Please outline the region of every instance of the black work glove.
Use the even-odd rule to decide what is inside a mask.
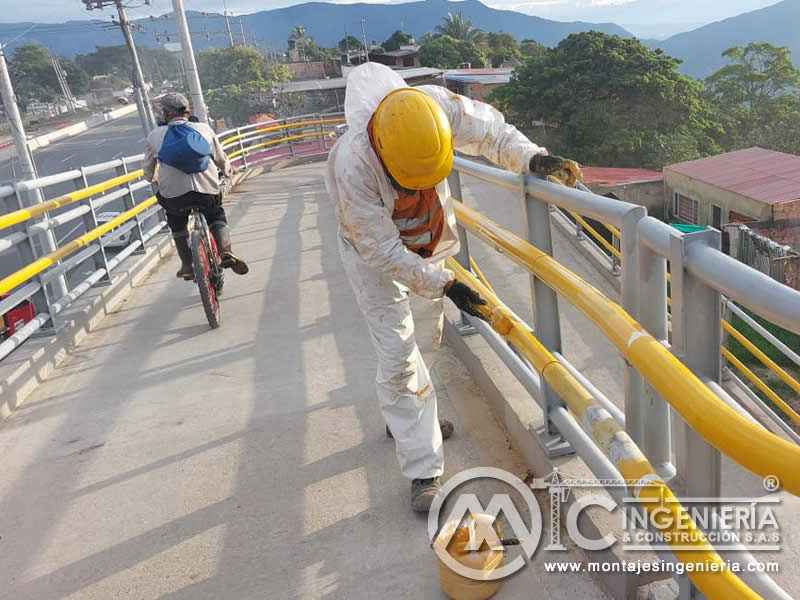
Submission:
[[[577,163],[573,160],[551,155],[538,154],[533,156],[530,162],[530,171],[545,175],[549,181],[570,187],[575,187],[578,181],[582,180],[583,176],[580,168]]]
[[[486,307],[487,303],[481,296],[468,286],[460,282],[454,280],[445,285],[445,293],[454,303],[459,309],[468,314],[482,319],[487,321],[487,311]]]

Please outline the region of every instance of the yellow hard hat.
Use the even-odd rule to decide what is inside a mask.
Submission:
[[[376,110],[373,119],[373,137],[376,150],[389,174],[404,188],[419,190],[431,188],[446,178],[451,171],[453,160],[453,136],[448,118],[436,101],[422,91],[410,88],[402,88],[392,92],[383,99]]]

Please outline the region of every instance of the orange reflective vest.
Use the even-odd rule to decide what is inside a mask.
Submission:
[[[409,194],[399,191],[395,203],[392,218],[399,231],[401,240],[407,248],[425,258],[432,256],[442,236],[444,228],[444,211],[435,187]],[[372,119],[370,119],[367,129],[371,145],[380,159],[373,137]]]

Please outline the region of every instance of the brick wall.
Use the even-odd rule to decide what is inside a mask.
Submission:
[[[326,61],[292,62],[286,64],[293,81],[300,81],[314,79],[321,79],[327,77],[341,77],[341,71],[338,67],[335,61],[330,60]]]

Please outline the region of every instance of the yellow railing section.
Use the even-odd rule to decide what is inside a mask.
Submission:
[[[603,451],[626,480],[639,482],[630,489],[654,522],[672,524],[660,530],[677,558],[684,563],[717,564],[717,572],[689,572],[692,581],[710,599],[728,600],[734,598],[751,599],[761,598],[732,572],[727,569],[726,564],[693,521],[690,516],[636,445],[608,412],[601,408],[593,397],[566,369],[497,298],[491,289],[451,258],[446,262],[459,281],[477,290],[487,301],[485,316],[496,332],[514,345],[528,360],[565,403],[577,420]]]
[[[800,425],[800,415],[765,382],[733,355],[730,351],[723,347],[720,352],[726,360],[734,366],[750,381],[760,390],[794,422]],[[789,386],[796,393],[800,396],[800,382],[773,361],[759,349],[729,322],[722,320],[722,327],[746,348],[765,366]],[[570,215],[574,218],[600,243],[617,257],[621,259],[620,253],[580,216],[569,210]],[[603,225],[621,240],[621,234],[619,230],[611,225],[603,223]],[[667,282],[671,281],[671,274],[667,273]],[[671,306],[671,298],[667,297],[667,305]]]
[[[104,181],[58,197],[46,202],[12,212],[0,217],[0,230],[19,223],[49,211],[75,202],[136,179],[143,175],[143,170],[139,169],[130,173],[118,176]]]
[[[313,125],[326,124],[340,124],[345,122],[345,119],[341,117],[326,119],[309,120],[272,126],[243,133],[232,136],[221,141],[223,147],[239,140],[245,138],[268,132]]]
[[[232,159],[242,154],[250,152],[257,149],[279,144],[290,141],[314,137],[327,137],[330,132],[328,131],[321,131],[295,135],[269,141],[253,145],[246,148],[237,150],[228,154],[228,158]]]
[[[65,257],[118,226],[155,204],[157,200],[155,196],[151,197],[127,211],[122,213],[117,217],[71,241],[55,251],[36,260],[19,270],[0,280],[0,294],[4,294],[25,281],[43,271]]]
[[[456,201],[454,207],[458,221],[475,235],[504,252],[510,259],[527,269],[555,291],[568,300],[595,324],[623,355],[702,438],[744,467],[763,477],[770,475],[779,477],[784,488],[795,495],[800,495],[800,447],[778,437],[746,419],[723,402],[665,347],[648,333],[620,307],[548,255],[470,208]]]

